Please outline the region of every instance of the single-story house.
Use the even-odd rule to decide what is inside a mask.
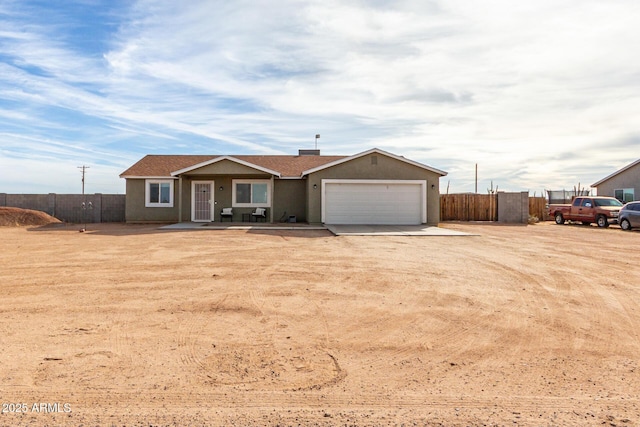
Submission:
[[[126,181],[126,222],[206,222],[228,220],[240,222],[258,219],[250,214],[260,208],[267,222],[299,222],[337,224],[423,224],[436,225],[439,221],[439,179],[447,173],[435,168],[375,148],[352,156],[321,156],[318,150],[301,150],[297,156],[277,155],[147,155],[121,174]]]
[[[631,201],[640,200],[640,159],[607,176],[590,186],[597,188],[597,194],[600,196],[607,196],[614,197],[624,203]]]

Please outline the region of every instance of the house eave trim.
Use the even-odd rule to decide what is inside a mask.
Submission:
[[[211,165],[224,160],[228,160],[244,166],[264,172],[280,178],[281,174],[279,172],[248,162],[238,159],[232,156],[222,156],[203,162],[172,172],[171,175],[175,177],[203,167]]]
[[[120,178],[129,179],[152,179],[173,180],[177,180],[178,178],[179,177],[169,176],[145,176],[125,175],[120,175]]]

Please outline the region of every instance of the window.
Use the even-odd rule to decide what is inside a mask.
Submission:
[[[146,180],[145,189],[145,207],[173,207],[173,199],[174,189],[173,191],[174,184],[173,180]]]
[[[634,193],[634,189],[632,188],[626,188],[624,189],[615,189],[614,192],[614,197],[621,201],[622,203],[626,203],[635,200]]]
[[[233,180],[233,201],[232,205],[235,207],[270,207],[271,180]]]
[[[620,207],[623,205],[618,200],[612,199],[595,199],[595,204],[600,207],[603,206],[609,206]]]

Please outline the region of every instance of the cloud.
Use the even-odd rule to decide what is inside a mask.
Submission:
[[[483,179],[499,181],[502,189],[574,186],[576,178],[596,182],[605,165],[622,164],[634,156],[635,109],[640,97],[640,59],[631,53],[640,42],[640,32],[636,29],[640,8],[636,1],[507,2],[502,0],[392,1],[283,0],[278,2],[195,0],[185,3],[157,0],[104,3],[89,0],[58,7],[19,1],[2,2],[0,9],[0,125],[6,131],[0,138],[5,159],[22,155],[16,140],[32,148],[35,159],[69,155],[69,150],[94,158],[104,158],[123,169],[145,153],[290,153],[312,144],[315,133],[321,133],[320,148],[327,154],[352,154],[376,146],[450,172],[451,191],[473,191],[475,163],[479,163]],[[122,185],[115,174],[112,185],[116,189]]]

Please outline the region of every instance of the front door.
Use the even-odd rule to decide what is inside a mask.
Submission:
[[[197,222],[210,222],[214,220],[214,216],[213,212],[214,208],[214,199],[213,195],[214,181],[192,181],[192,221]]]

